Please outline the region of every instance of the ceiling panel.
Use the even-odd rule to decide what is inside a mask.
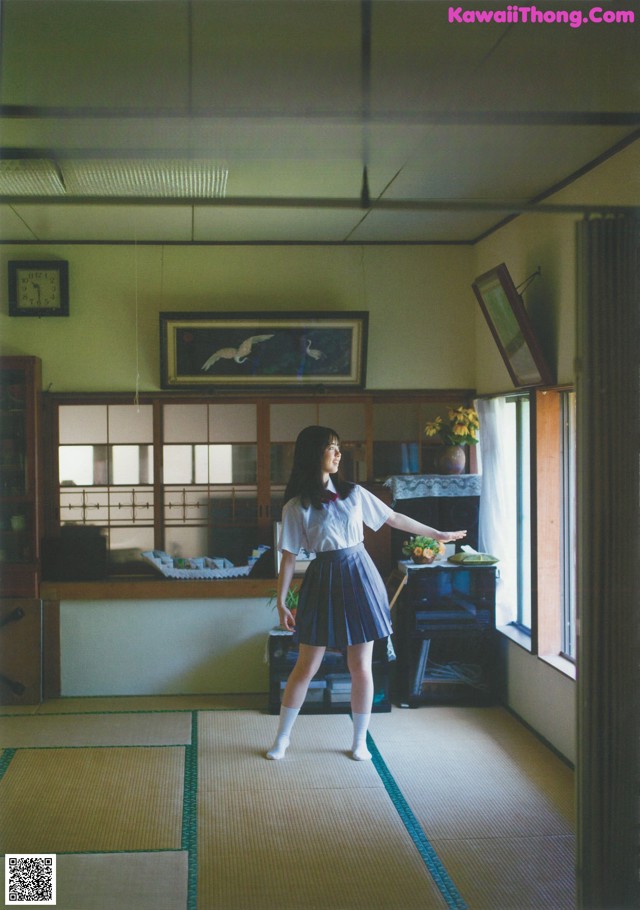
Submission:
[[[372,106],[375,111],[393,110],[488,111],[638,111],[638,92],[640,88],[640,56],[637,51],[637,25],[587,24],[577,29],[568,24],[492,23],[463,24],[449,21],[449,11],[459,5],[446,2],[402,3],[391,2],[373,3],[372,30]],[[505,3],[490,7],[480,4],[479,8],[507,10]],[[589,9],[588,4],[578,4],[583,16]]]
[[[9,205],[0,205],[0,237],[7,240],[24,241],[29,241],[37,239],[25,221]]]
[[[188,57],[188,4],[181,2],[142,3],[134,2],[82,2],[30,0],[11,1],[2,3],[3,42],[1,96],[2,104],[66,107],[106,107],[138,109],[181,107],[187,111],[189,78]]]
[[[524,111],[595,112],[609,111],[639,113],[640,59],[636,24],[626,25],[593,24],[578,28],[562,25],[511,27],[508,32],[508,40],[501,41],[468,85],[467,105],[475,109],[488,103],[491,109],[507,109]],[[584,14],[590,9],[589,4],[576,4]],[[636,2],[626,5],[626,9],[636,7],[636,20],[638,15]]]
[[[343,211],[290,208],[270,208],[250,207],[244,208],[210,207],[197,207],[194,212],[194,241],[263,242],[267,241],[282,242],[341,242],[347,238],[362,216],[357,209]]]
[[[449,4],[436,2],[415,3],[374,2],[372,18],[371,87],[371,110],[375,116],[388,111],[402,111],[416,115],[422,112],[450,112],[466,108],[469,86],[484,61],[499,41],[506,39],[509,28],[497,26],[486,28],[452,28],[447,19]],[[480,110],[492,110],[491,96],[485,96]]]
[[[249,4],[233,2],[196,2],[193,6],[193,51],[192,102],[194,112],[202,109],[219,111],[305,114],[314,111],[353,111],[361,108],[360,4],[353,2],[284,2],[277,0]]]
[[[392,241],[423,242],[427,239],[432,242],[469,242],[492,227],[505,216],[483,212],[447,212],[441,211],[419,212],[379,212],[374,209],[366,215],[350,238],[354,242],[387,242]]]
[[[137,241],[191,241],[191,208],[186,206],[78,205],[70,204],[50,205],[26,204],[14,207],[16,214],[30,229],[36,239],[43,241],[68,241],[77,240],[112,241],[116,240]],[[9,230],[10,226],[3,223],[1,228]],[[14,239],[5,235],[3,239]]]
[[[575,172],[587,162],[596,158],[630,133],[630,128],[580,127],[556,127],[455,126],[429,128],[423,141],[408,160],[388,189],[385,198],[427,200],[479,200],[523,202],[533,199]],[[369,171],[376,178],[375,161]]]
[[[229,174],[226,193],[230,197],[272,197],[285,198],[289,197],[308,198],[359,198],[362,176],[362,159],[343,159],[324,156],[314,160],[305,160],[282,157],[259,160],[236,159]]]

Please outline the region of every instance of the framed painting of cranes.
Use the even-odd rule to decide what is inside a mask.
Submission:
[[[368,311],[334,312],[315,312],[288,312],[196,313],[160,312],[161,360],[161,386],[165,389],[203,389],[215,387],[322,387],[363,388],[365,383]]]

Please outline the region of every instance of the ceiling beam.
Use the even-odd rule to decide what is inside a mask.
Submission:
[[[282,121],[314,121],[363,124],[363,109],[338,111],[334,110],[267,110],[251,111],[240,109],[161,109],[40,107],[36,106],[0,105],[0,119],[42,119],[148,120],[157,119],[213,120]],[[368,110],[366,119],[370,124],[429,125],[436,124],[449,125],[578,126],[640,126],[640,111],[598,111],[492,110],[478,111],[426,110],[414,111],[393,109],[389,110]]]
[[[47,196],[30,197],[0,196],[0,204],[17,207],[32,206],[90,206],[136,206],[242,208],[341,210],[361,209],[361,197],[350,198],[290,197],[228,197],[222,198],[110,196],[106,197],[90,196],[77,197]],[[457,212],[464,213],[479,212],[521,214],[527,213],[588,215],[593,214],[620,214],[640,211],[640,207],[635,205],[555,204],[551,203],[519,202],[499,200],[487,201],[380,199],[371,202],[369,211],[418,213],[423,212]]]

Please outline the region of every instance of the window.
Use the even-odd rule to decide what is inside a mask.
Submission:
[[[480,517],[480,546],[500,558],[500,579],[497,592],[496,612],[498,624],[528,634],[531,650],[569,675],[574,673],[563,657],[575,662],[576,650],[576,402],[573,390],[545,389],[529,394],[514,394],[477,402],[481,425],[480,453],[482,460],[483,488]],[[525,643],[521,637],[514,635],[521,644]]]
[[[258,544],[257,434],[257,410],[255,404],[171,404],[163,405],[163,454],[164,550],[174,556],[185,557],[208,555],[227,558],[237,565],[246,564],[253,548]]]
[[[572,660],[576,660],[576,397],[574,392],[567,391],[561,393],[561,410],[562,430],[561,434],[562,452],[562,513],[561,517],[562,537],[562,568],[561,653]]]
[[[496,608],[498,626],[512,625],[528,635],[532,625],[532,599],[531,478],[531,404],[529,394],[514,394],[476,402],[480,418],[480,454],[483,483],[480,512],[479,540],[481,549],[497,556],[500,560]]]
[[[60,526],[103,527],[107,536],[107,549],[112,570],[116,571],[136,559],[139,551],[153,548],[154,532],[153,449],[152,406],[96,404],[92,405],[64,405],[59,408],[59,442],[58,461]]]
[[[516,614],[514,622],[519,628],[530,631],[532,619],[531,608],[531,452],[530,429],[530,401],[528,395],[514,395],[506,398],[506,418],[505,434],[509,442],[506,453],[507,477],[514,493],[514,509],[508,519],[511,534],[515,543]]]
[[[347,479],[366,484],[396,473],[428,472],[430,453],[425,453],[423,428],[425,421],[446,406],[470,405],[469,393],[446,391],[446,398],[439,393],[389,392],[326,395],[316,391],[307,396],[277,396],[234,394],[214,397],[169,395],[146,396],[137,404],[122,404],[107,394],[83,395],[74,403],[70,395],[44,395],[53,437],[57,428],[58,459],[46,465],[46,537],[54,543],[58,537],[106,537],[110,575],[152,573],[152,569],[139,555],[144,550],[163,550],[173,557],[224,556],[236,565],[245,565],[259,544],[273,545],[273,523],[279,520],[297,435],[301,428],[312,423],[335,427],[341,438],[343,472]],[[75,565],[64,569],[74,574]]]

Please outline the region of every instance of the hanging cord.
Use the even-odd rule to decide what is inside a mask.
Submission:
[[[516,290],[521,294],[525,291],[532,282],[536,278],[541,275],[541,268],[539,265],[535,272],[526,278],[521,284],[517,286]]]
[[[362,287],[362,307],[365,311],[367,308],[367,285],[366,276],[365,253],[365,249],[364,245],[360,245],[359,249],[360,251],[360,264]]]
[[[137,224],[134,227],[134,286],[135,308],[135,353],[136,369],[135,386],[134,403],[139,414],[140,408],[139,399],[140,377],[139,333],[139,293],[138,268]]]

